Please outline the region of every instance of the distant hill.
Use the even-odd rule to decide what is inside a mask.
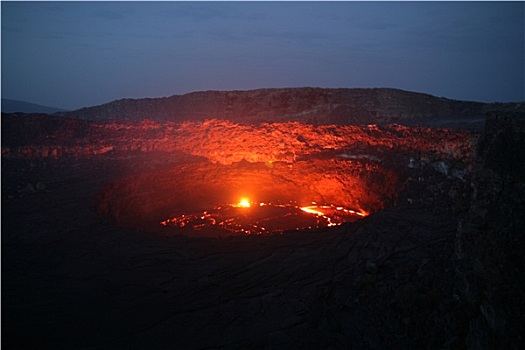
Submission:
[[[298,121],[314,123],[349,124],[393,122],[407,122],[416,120],[482,118],[486,111],[497,108],[525,110],[525,104],[492,104],[451,100],[426,94],[387,88],[355,89],[290,88],[241,91],[206,91],[161,98],[123,99],[101,105],[58,114],[66,117],[90,120],[116,119],[123,120],[136,120],[149,119],[159,121],[168,121],[201,120],[216,118],[239,122],[269,122]]]
[[[67,110],[58,108],[40,105],[27,102],[8,99],[2,98],[1,101],[1,113],[43,113],[50,114],[58,112],[63,112]]]

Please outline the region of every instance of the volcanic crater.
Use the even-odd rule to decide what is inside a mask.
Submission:
[[[459,170],[467,165],[472,150],[468,133],[437,129],[411,128],[398,125],[380,126],[318,126],[294,122],[253,125],[246,125],[216,120],[204,122],[173,124],[150,122],[141,124],[150,130],[148,140],[142,140],[143,147],[165,148],[169,145],[176,149],[200,157],[189,162],[183,162],[155,171],[146,171],[119,179],[104,187],[97,195],[97,211],[120,225],[166,234],[184,234],[192,236],[225,236],[239,234],[269,234],[339,225],[357,220],[391,205],[395,202],[398,190],[408,177],[407,169],[413,168],[414,159],[454,163]],[[117,131],[122,128],[112,126],[109,130]],[[244,205],[238,205],[244,199]]]
[[[204,348],[257,348],[261,343],[278,348],[480,348],[523,348],[523,307],[514,301],[523,299],[523,281],[524,173],[523,145],[525,116],[496,112],[488,116],[484,132],[396,125],[319,125],[297,122],[243,124],[225,120],[189,121],[87,121],[40,115],[2,115],[2,273],[7,286],[3,291],[5,345],[10,348]]]

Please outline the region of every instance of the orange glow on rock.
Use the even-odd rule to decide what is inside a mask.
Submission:
[[[168,155],[166,167],[123,178],[105,187],[97,196],[97,212],[110,217],[120,224],[158,232],[160,226],[184,231],[189,234],[191,229],[207,231],[212,235],[218,232],[255,234],[332,226],[359,219],[395,203],[396,192],[409,172],[404,170],[412,157],[422,156],[421,164],[434,159],[451,159],[467,165],[473,158],[471,137],[467,134],[448,130],[394,125],[387,126],[315,125],[292,122],[263,124],[237,124],[222,120],[210,120],[205,122],[157,123],[153,129],[115,122],[100,125],[100,135],[119,142],[112,146],[115,152],[122,150],[117,144],[128,145],[126,138],[133,137],[132,150],[153,151]],[[202,210],[213,211],[204,216]],[[162,157],[158,164],[165,164]]]

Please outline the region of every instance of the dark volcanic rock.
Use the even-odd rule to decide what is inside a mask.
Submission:
[[[379,126],[375,125],[359,126],[314,125],[295,122],[279,123],[265,123],[257,125],[238,124],[222,120],[208,120],[204,122],[157,122],[146,120],[140,122],[118,121],[92,122],[41,115],[20,117],[4,115],[2,119],[2,156],[7,157],[39,158],[68,156],[75,157],[86,157],[113,152],[125,152],[132,151],[149,152],[154,150],[170,152],[181,152],[205,157],[212,161],[227,164],[244,160],[252,162],[294,161],[308,156],[327,154],[344,157],[371,156],[365,152],[379,153],[383,150],[389,151],[433,154],[442,159],[449,158],[468,160],[473,156],[473,137],[469,132],[396,125]]]
[[[474,194],[471,207],[471,217],[482,222],[490,227],[494,227],[499,229],[519,227],[523,227],[525,223],[525,153],[521,151],[525,148],[525,114],[507,113],[494,113],[488,116],[485,131],[479,141],[475,166],[475,176],[473,182]]]
[[[472,183],[473,191],[469,214],[466,219],[470,227],[459,227],[456,239],[456,249],[458,285],[472,315],[465,344],[469,348],[483,349],[504,348],[522,348],[525,341],[523,330],[525,326],[525,261],[524,257],[525,245],[525,160],[523,150],[525,146],[525,115],[513,113],[492,113],[488,118],[485,131],[480,140],[478,148]]]
[[[271,122],[298,121],[319,124],[345,124],[388,123],[409,120],[427,120],[437,118],[465,119],[482,118],[485,111],[497,108],[518,108],[525,109],[525,105],[513,104],[506,105],[459,101],[435,97],[430,95],[394,89],[379,88],[371,89],[333,89],[311,88],[289,88],[285,89],[265,89],[245,91],[204,91],[162,98],[132,99],[124,99],[97,106],[85,108],[59,115],[74,118],[94,120],[112,119],[133,120],[150,119],[160,121],[202,120],[215,118],[246,122]]]

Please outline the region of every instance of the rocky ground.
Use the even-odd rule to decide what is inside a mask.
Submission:
[[[411,348],[521,348],[524,344],[523,248],[524,179],[520,151],[524,138],[523,116],[494,116],[489,119],[470,173],[460,173],[448,164],[418,156],[407,163],[395,198],[390,206],[360,221],[329,229],[264,236],[243,236],[218,239],[164,236],[119,226],[95,212],[99,198],[95,195],[110,183],[149,172],[167,171],[182,163],[203,161],[198,155],[157,151],[113,151],[89,157],[13,157],[11,152],[2,158],[2,345],[10,349],[117,349],[153,348],[210,349],[354,348],[358,349]]]
[[[460,130],[419,127],[407,127],[395,124],[383,126],[373,124],[360,126],[348,125],[314,125],[295,122],[252,124],[241,124],[215,119],[198,122],[157,122],[149,120],[138,122],[109,121],[99,122],[58,118],[46,115],[2,115],[2,157],[7,158],[58,158],[65,157],[82,158],[123,152],[129,155],[115,155],[127,157],[133,156],[133,152],[144,152],[159,151],[189,154],[203,157],[214,163],[229,164],[240,161],[257,162],[270,162],[281,161],[290,163],[305,157],[330,152],[334,155],[351,152],[371,152],[375,157],[385,151],[408,152],[444,158],[451,158],[464,161],[472,158],[474,137],[471,133]]]

